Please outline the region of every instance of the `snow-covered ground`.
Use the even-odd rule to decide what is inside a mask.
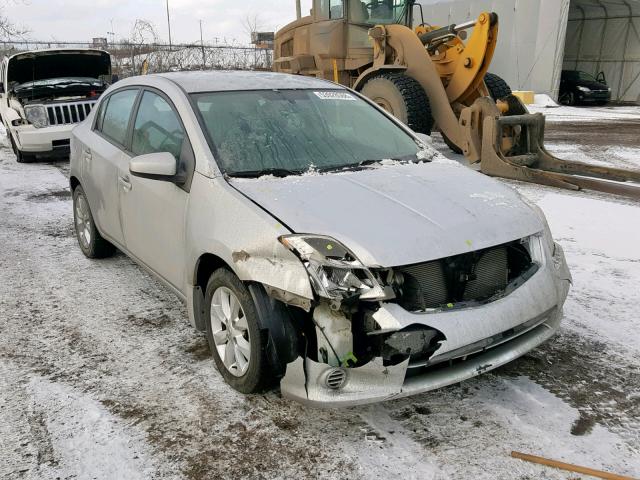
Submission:
[[[0,131],[0,419],[0,479],[136,479],[292,478],[515,479],[576,479],[576,475],[526,463],[509,457],[511,449],[633,476],[640,474],[640,203],[596,193],[572,193],[539,186],[508,182],[542,207],[557,239],[564,247],[574,278],[561,333],[547,344],[502,369],[442,390],[372,406],[340,410],[315,410],[281,399],[278,391],[246,397],[231,390],[220,378],[209,356],[205,338],[188,326],[185,309],[172,294],[120,253],[108,260],[90,261],[82,256],[73,236],[72,217],[66,162],[17,164]],[[560,133],[575,110],[579,118],[595,116],[605,132],[619,122],[640,122],[640,107],[611,108],[611,115],[561,107],[553,110],[562,124],[548,126]],[[574,145],[560,137],[549,148],[592,161],[608,161],[603,149],[618,147],[601,139],[587,148]],[[627,140],[628,160],[640,162],[640,138]],[[452,158],[438,137],[434,134],[434,143]]]

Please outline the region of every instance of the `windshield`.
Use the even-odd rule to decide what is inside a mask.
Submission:
[[[581,71],[564,71],[563,74],[564,77],[575,81],[579,81],[596,82],[597,80],[591,75],[585,72]]]
[[[349,8],[350,21],[354,23],[362,23],[370,25],[387,24],[406,24],[406,16],[408,12],[408,0],[351,0]]]
[[[578,73],[578,76],[579,80],[584,81],[592,82],[596,82],[596,78],[591,75],[585,72],[580,71],[576,73]]]
[[[322,171],[357,167],[389,159],[416,161],[420,148],[413,138],[374,107],[346,90],[267,90],[261,91],[220,92],[192,94],[221,171],[232,176],[259,176],[263,174],[286,175],[306,172],[311,169]]]

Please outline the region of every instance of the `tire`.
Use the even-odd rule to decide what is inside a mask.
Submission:
[[[28,163],[34,160],[35,157],[31,156],[28,155],[21,151],[16,149],[16,161],[19,163]]]
[[[73,192],[73,202],[74,226],[78,243],[83,253],[86,257],[91,259],[104,258],[111,256],[115,251],[115,247],[101,236],[97,229],[84,192],[81,186],[77,186]]]
[[[499,100],[512,94],[512,91],[507,82],[497,75],[490,73],[486,73],[484,79],[485,85],[486,85],[491,97],[495,100]]]
[[[455,144],[442,132],[440,132],[444,142],[450,149],[453,153],[459,154],[463,154],[463,151]]]
[[[574,92],[567,92],[559,98],[559,102],[563,105],[569,106],[573,106],[576,105],[575,96]]]
[[[259,327],[258,312],[248,289],[237,276],[224,267],[215,271],[209,279],[205,294],[205,317],[207,338],[211,352],[218,370],[228,384],[237,391],[247,394],[261,391],[274,384],[275,378],[267,358],[267,336],[262,334]],[[223,308],[225,304],[229,305],[228,309]]]
[[[432,130],[434,121],[432,116],[428,97],[420,84],[414,79],[402,73],[392,72],[394,73],[385,72],[376,75],[367,80],[360,92],[393,115],[414,131],[423,134],[430,135]]]
[[[9,138],[11,146],[13,151],[16,156],[16,159],[17,163],[25,163],[29,161],[29,159],[23,152],[18,149],[13,138],[7,129],[7,134]]]

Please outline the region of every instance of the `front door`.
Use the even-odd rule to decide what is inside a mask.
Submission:
[[[169,181],[136,177],[129,173],[128,164],[120,172],[120,209],[126,248],[136,258],[179,290],[183,290],[184,283],[185,235],[185,217],[189,194],[185,189]],[[173,154],[178,164],[182,161],[183,152],[188,143],[183,126],[177,113],[165,97],[153,91],[144,90],[134,122],[131,144],[132,155],[139,155],[157,152],[168,152]]]

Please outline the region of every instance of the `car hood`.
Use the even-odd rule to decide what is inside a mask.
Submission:
[[[353,251],[365,265],[390,267],[422,262],[501,244],[542,231],[544,227],[542,221],[532,208],[523,202],[515,190],[454,162],[437,161],[429,163],[387,166],[343,173],[313,174],[281,178],[263,177],[256,179],[231,179],[230,184],[270,213],[294,232],[326,235],[334,238]]]
[[[75,50],[71,49],[32,51],[16,54],[9,58],[7,69],[7,80],[9,84],[14,83],[21,84],[28,82],[65,77],[85,77],[98,78],[111,75],[111,63],[109,53],[100,50],[82,49]]]
[[[592,90],[608,90],[608,86],[599,82],[587,81],[578,81],[577,85],[586,87]]]

